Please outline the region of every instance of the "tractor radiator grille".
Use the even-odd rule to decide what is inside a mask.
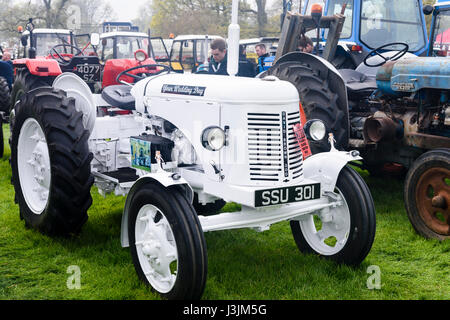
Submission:
[[[292,180],[300,178],[303,174],[303,167],[302,169],[303,158],[301,150],[296,140],[293,128],[295,124],[300,123],[300,116],[299,112],[289,113],[284,112],[280,113],[247,113],[248,131],[248,151],[250,178],[251,181],[269,182],[288,182]]]

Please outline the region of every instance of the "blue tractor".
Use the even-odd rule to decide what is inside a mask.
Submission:
[[[421,0],[306,0],[303,9],[303,15],[309,15],[314,4],[321,4],[324,8],[324,14],[328,16],[343,12],[346,19],[339,40],[335,57],[332,62],[338,69],[354,69],[360,65],[369,52],[386,44],[402,42],[408,44],[408,52],[418,56],[426,54],[428,40],[426,22],[422,13],[423,7]],[[322,30],[319,41],[323,41],[328,35],[327,30]],[[306,34],[316,42],[317,38],[314,30]]]
[[[429,57],[414,57],[402,58],[408,51],[408,43],[396,44],[401,47],[394,56],[387,57],[380,48],[372,51],[364,61],[366,72],[360,72],[353,70],[339,70],[346,82],[349,100],[350,132],[349,148],[356,149],[360,151],[365,160],[364,167],[375,173],[388,169],[397,168],[406,172],[404,199],[409,219],[417,232],[425,237],[442,240],[450,238],[450,58],[450,2],[441,2],[433,6],[424,7],[424,13],[433,16],[430,40],[426,52]]]
[[[363,63],[365,57],[374,49],[390,43],[406,43],[408,47],[408,55],[425,56],[428,52],[428,39],[426,21],[423,14],[424,8],[421,0],[306,0],[302,9],[302,15],[309,16],[314,5],[320,5],[324,10],[324,16],[332,16],[336,14],[341,14],[346,18],[338,39],[335,54],[330,61],[337,69],[355,69]],[[315,29],[305,32],[305,36],[311,39],[314,43],[318,43],[318,54],[323,54],[324,47],[330,35],[329,31],[326,27],[318,33]],[[270,69],[277,58],[271,56],[264,60],[264,71]],[[291,1],[285,2],[283,20],[291,8]],[[385,53],[392,49],[390,45],[380,50]]]
[[[392,43],[382,43],[365,55],[363,61],[357,68],[337,69],[331,62],[338,39],[342,21],[339,14],[334,18],[322,17],[333,22],[327,25],[321,21],[321,28],[327,27],[330,35],[324,50],[325,57],[301,52],[291,52],[295,46],[296,30],[303,28],[307,31],[314,29],[310,21],[314,20],[313,16],[288,17],[286,29],[292,27],[293,32],[282,35],[274,66],[266,73],[291,82],[297,87],[306,117],[321,118],[337,141],[337,145],[342,149],[359,151],[365,161],[360,165],[371,173],[401,171],[406,173],[404,200],[408,216],[415,230],[424,237],[442,240],[450,238],[450,58],[450,1],[423,8],[425,14],[433,15],[430,40],[418,53],[429,56],[416,56],[410,48],[416,44],[397,39]],[[313,152],[321,152],[321,145],[312,141]],[[392,34],[387,30],[381,39],[392,39]],[[314,70],[311,77],[306,70]]]

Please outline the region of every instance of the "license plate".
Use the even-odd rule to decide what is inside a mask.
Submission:
[[[100,80],[100,75],[101,67],[100,65],[80,64],[76,66],[76,72],[86,83],[90,83],[99,82]]]
[[[319,182],[318,184],[314,184],[288,187],[255,191],[255,207],[261,207],[285,204],[306,201],[320,199],[321,193],[321,187]]]

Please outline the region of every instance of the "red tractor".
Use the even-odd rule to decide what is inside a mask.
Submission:
[[[157,72],[156,68],[139,68],[140,65],[155,65],[156,63],[152,57],[151,44],[150,40],[147,47],[138,48],[134,53],[134,57],[128,57],[120,59],[108,59],[104,62],[100,61],[101,54],[97,54],[97,48],[100,43],[100,38],[98,34],[92,34],[87,44],[82,47],[77,45],[81,39],[68,30],[58,29],[36,29],[31,18],[26,26],[26,31],[22,33],[21,40],[21,58],[14,60],[14,69],[15,79],[11,93],[11,104],[10,115],[6,114],[3,122],[9,121],[11,131],[14,124],[14,107],[25,93],[38,88],[52,86],[57,77],[64,73],[72,73],[82,79],[93,93],[99,93],[106,87],[118,84],[117,77],[124,69],[136,68],[121,79],[128,82],[135,82],[130,76],[144,74],[151,74]]]

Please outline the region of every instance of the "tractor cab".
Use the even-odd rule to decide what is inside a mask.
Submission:
[[[185,35],[176,37],[173,41],[170,56],[170,64],[173,71],[180,73],[198,73],[203,65],[203,67],[208,64],[210,59],[209,50],[211,41],[221,37],[217,36],[196,35]]]
[[[124,70],[143,65],[153,65],[157,63],[168,62],[168,53],[162,38],[158,37],[151,38],[149,34],[129,31],[116,31],[104,33],[100,36],[101,42],[99,53],[99,57],[104,64],[102,87],[104,88],[113,85],[117,85],[117,76]],[[134,70],[134,74],[145,73],[144,71],[139,69]],[[133,80],[125,76],[124,81],[133,82]],[[152,74],[157,69],[148,70]]]
[[[19,50],[19,58],[35,58],[30,56],[29,48],[35,48],[35,57],[45,57],[49,55],[52,48],[58,45],[61,46],[60,52],[64,54],[70,54],[71,52],[69,46],[74,44],[74,38],[72,33],[70,30],[62,29],[33,29],[32,36],[28,30],[24,31],[21,36],[21,46]]]
[[[427,28],[422,9],[422,0],[307,0],[302,13],[310,16],[311,9],[314,4],[321,4],[324,9],[324,15],[331,16],[341,12],[346,18],[339,41],[335,64],[337,68],[355,68],[360,65],[369,52],[386,44],[397,43],[406,43],[408,47],[408,52],[417,55],[425,54],[427,47]],[[315,30],[305,34],[315,41],[317,37]],[[328,35],[327,30],[322,30],[320,40],[326,40]]]
[[[112,59],[130,59],[134,58],[136,50],[144,50],[148,56],[152,56],[150,47],[149,38],[148,34],[144,33],[125,31],[120,32],[112,32],[104,33],[100,36],[101,42],[100,54],[99,55],[101,60],[106,61]]]
[[[428,6],[424,8],[424,13],[428,15],[433,14],[431,29],[430,42],[428,54],[430,56],[446,57],[450,56],[450,1],[441,2],[442,1],[433,6]]]

